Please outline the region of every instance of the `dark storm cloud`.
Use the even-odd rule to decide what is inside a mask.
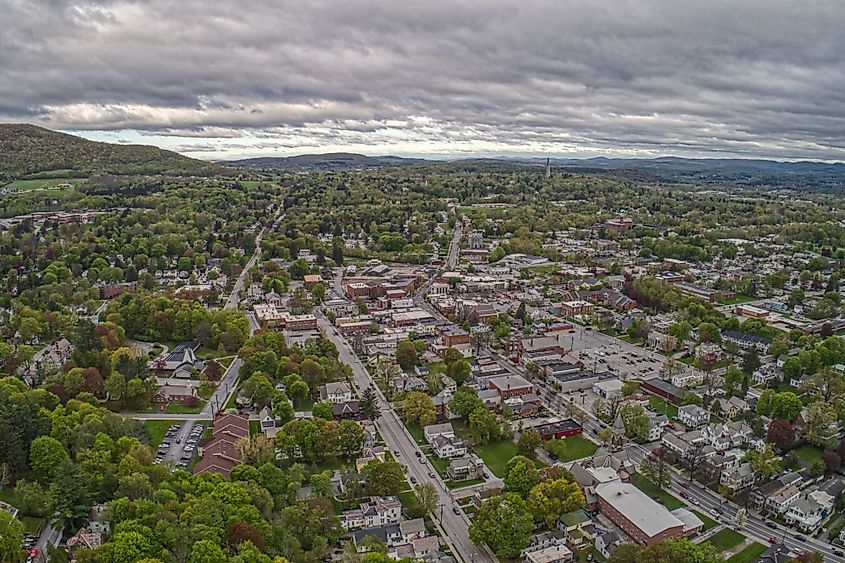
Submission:
[[[562,0],[397,2],[390,0],[282,2],[213,2],[206,0],[72,1],[0,0],[0,119],[34,121],[55,128],[98,131],[136,129],[160,137],[185,137],[184,147],[212,146],[187,142],[187,138],[227,139],[233,142],[213,145],[213,152],[234,147],[310,147],[351,145],[424,152],[576,152],[580,150],[648,155],[717,153],[788,158],[845,159],[845,6],[838,0],[799,3],[775,0],[736,2],[639,1],[579,2]]]

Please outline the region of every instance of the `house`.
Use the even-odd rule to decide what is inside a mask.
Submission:
[[[620,395],[623,386],[623,382],[615,378],[599,381],[593,384],[592,389],[597,395],[605,399],[609,399]]]
[[[609,558],[611,553],[616,546],[622,543],[617,532],[611,531],[598,535],[595,540],[594,545],[597,551],[605,558]]]
[[[652,331],[648,333],[647,340],[647,346],[651,347],[664,352],[670,352],[676,350],[678,347],[678,341],[676,337],[671,335],[662,333],[657,331]]]
[[[561,420],[554,418],[548,421],[544,424],[535,427],[534,430],[538,431],[544,440],[559,439],[583,433],[583,427],[575,421],[571,419]]]
[[[354,419],[358,418],[360,411],[360,405],[359,401],[350,401],[342,403],[332,403],[332,412],[334,420]]]
[[[558,519],[557,524],[557,529],[566,536],[568,545],[577,550],[592,543],[596,535],[596,531],[591,518],[582,508],[574,511],[562,514]]]
[[[431,446],[437,456],[442,459],[463,456],[468,452],[467,447],[463,440],[457,438],[450,422],[443,424],[429,425],[424,428],[424,435],[426,440]]]
[[[815,491],[808,494],[804,497],[798,499],[791,504],[785,514],[786,523],[791,526],[794,526],[807,533],[813,533],[832,512],[834,498],[823,491]]]
[[[754,481],[754,473],[750,463],[744,463],[738,466],[728,469],[722,472],[719,481],[721,486],[725,487],[736,493],[743,491],[753,485]]]
[[[161,385],[151,398],[151,402],[160,403],[178,402],[187,403],[198,398],[197,386],[192,381],[169,378],[159,378],[157,382]]]
[[[358,553],[366,553],[371,549],[371,545],[363,540],[369,537],[374,538],[381,544],[388,547],[395,547],[401,544],[401,532],[398,523],[384,525],[352,530],[351,537]],[[343,515],[340,516],[341,522],[343,525]]]
[[[580,300],[575,300],[571,301],[565,301],[560,304],[560,308],[563,315],[567,317],[572,317],[591,314],[595,308],[594,304],[588,301]]]
[[[484,464],[478,456],[472,454],[452,459],[447,469],[448,477],[453,481],[462,481],[482,478]]]
[[[702,434],[709,444],[718,452],[722,452],[731,448],[736,448],[747,444],[753,436],[753,430],[748,424],[743,421],[738,421],[722,424],[710,424],[702,430]]]
[[[320,396],[322,401],[328,402],[334,404],[338,404],[352,401],[353,397],[351,387],[345,382],[330,382],[320,386]]]
[[[399,392],[408,392],[413,391],[428,392],[428,386],[426,382],[419,377],[415,376],[408,376],[406,377],[398,377],[393,379],[391,383],[394,389]]]
[[[71,556],[75,555],[76,550],[81,548],[86,549],[98,549],[102,544],[102,534],[97,532],[92,532],[83,526],[76,534],[67,539],[66,545]]]
[[[704,375],[701,371],[690,368],[678,373],[672,375],[671,380],[672,385],[682,388],[694,387],[702,383]]]
[[[720,398],[715,400],[719,406],[719,412],[725,417],[730,419],[734,418],[750,409],[750,407],[746,401],[738,397],[734,396],[727,400]]]
[[[395,496],[385,496],[383,497],[372,497],[366,502],[360,503],[359,508],[342,512],[339,517],[341,524],[346,531],[365,528],[372,528],[389,524],[398,524],[401,518],[401,502]]]
[[[689,427],[696,428],[708,423],[709,421],[710,413],[697,405],[691,404],[693,405],[684,405],[678,408],[678,419],[684,424]]]
[[[303,285],[305,289],[309,290],[313,289],[317,285],[323,282],[321,275],[310,274],[306,274],[303,279],[304,281]]]
[[[696,347],[695,354],[699,361],[703,364],[709,364],[711,365],[716,363],[722,358],[722,349],[718,344],[710,342],[702,342]]]
[[[724,342],[733,342],[742,350],[747,350],[753,347],[757,348],[759,352],[765,352],[765,351],[771,343],[771,339],[761,336],[742,333],[738,331],[730,331],[722,331],[722,338]]]
[[[599,484],[595,488],[595,493],[598,498],[600,512],[608,518],[636,542],[642,545],[651,545],[665,540],[684,537],[685,523],[636,487],[618,480]]]

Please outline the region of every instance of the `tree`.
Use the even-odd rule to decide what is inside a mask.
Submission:
[[[766,389],[762,391],[756,405],[756,413],[761,416],[770,416],[772,409],[772,400],[776,393],[773,389]]]
[[[733,519],[734,524],[738,527],[744,526],[748,519],[747,510],[744,508],[739,508]]]
[[[785,361],[782,369],[784,376],[784,380],[788,382],[794,379],[799,379],[803,372],[803,367],[800,359],[796,356],[792,356]]]
[[[524,548],[528,546],[530,541],[530,535],[533,529],[533,519],[524,500],[519,495],[512,493],[505,494],[486,500],[481,506],[475,516],[469,530],[470,539],[477,544],[487,544],[496,555],[501,558],[516,558]]]
[[[683,342],[689,339],[692,328],[691,324],[687,321],[679,321],[671,325],[669,329],[669,334],[675,337],[679,342]]]
[[[775,419],[770,424],[767,433],[767,441],[782,450],[786,450],[793,445],[795,438],[795,429],[789,421],[784,419]]]
[[[468,423],[470,415],[479,408],[484,408],[485,404],[478,396],[476,390],[472,388],[461,386],[456,391],[448,406],[450,411]]]
[[[304,380],[298,379],[294,381],[288,386],[288,390],[293,398],[295,403],[300,404],[307,396],[310,390],[308,385]]]
[[[22,548],[24,537],[24,527],[22,523],[8,512],[4,510],[0,510],[0,561],[7,562],[18,562],[22,560],[24,556]]]
[[[829,475],[834,473],[840,469],[841,465],[841,458],[839,454],[835,452],[831,451],[827,451],[823,454],[822,458],[825,465],[825,472]]]
[[[770,416],[773,418],[781,418],[793,421],[803,408],[803,404],[800,398],[794,393],[786,391],[774,394],[771,398],[770,405]]]
[[[649,455],[645,456],[640,464],[640,473],[660,489],[669,489],[672,479],[671,467],[668,461],[668,456],[663,447],[658,447],[651,451]]]
[[[372,460],[363,469],[367,491],[372,495],[382,496],[389,495],[396,495],[407,487],[407,482],[403,470],[403,465],[394,461],[389,461],[381,462],[377,460]]]
[[[293,408],[286,394],[281,391],[274,393],[272,403],[272,411],[273,415],[282,425],[293,419],[295,415]]]
[[[431,483],[424,483],[415,486],[414,491],[417,502],[423,511],[424,514],[432,514],[438,505],[439,500],[439,496],[435,486]]]
[[[469,424],[470,432],[476,444],[483,445],[496,441],[500,439],[500,430],[497,419],[495,414],[490,411],[485,407],[481,407],[472,412],[469,418]]]
[[[432,400],[429,396],[422,392],[412,391],[406,395],[403,405],[403,409],[406,420],[413,423],[415,422],[423,427],[432,424],[436,419],[436,409]]]
[[[756,346],[751,346],[743,356],[742,367],[743,372],[748,376],[752,375],[760,366],[761,364]]]
[[[821,401],[828,403],[841,400],[845,397],[845,377],[830,368],[825,368],[818,371],[814,374],[803,379],[801,386],[801,391],[808,393],[813,397]]]
[[[247,522],[234,522],[226,530],[226,542],[231,550],[236,550],[239,545],[245,542],[250,542],[257,548],[262,549],[264,545],[264,540],[259,531],[251,524]]]
[[[727,368],[724,378],[724,382],[723,389],[728,397],[737,395],[742,385],[743,380],[745,379],[745,375],[742,370],[741,370],[731,363]]]
[[[635,394],[639,391],[640,387],[640,383],[635,381],[630,380],[623,383],[621,393],[625,397],[627,397]]]
[[[754,473],[764,480],[768,480],[782,470],[779,458],[772,449],[771,445],[767,444],[762,451],[753,451],[746,454],[746,458],[750,461]]]
[[[364,418],[373,421],[380,417],[380,411],[376,394],[372,387],[367,387],[361,395],[359,406],[359,411]]]
[[[510,459],[506,465],[504,480],[504,491],[516,493],[523,497],[527,496],[532,488],[539,482],[539,474],[533,461],[527,457],[518,455]]]
[[[411,369],[419,364],[419,360],[416,348],[411,340],[405,340],[398,343],[396,349],[396,361],[402,369],[406,371]]]
[[[268,404],[275,392],[273,385],[265,374],[260,371],[255,371],[244,383],[242,387],[242,395],[251,397],[252,405],[260,408]]]
[[[446,365],[446,375],[453,379],[457,385],[462,385],[468,378],[470,374],[470,366],[468,362],[462,358],[459,360]]]
[[[228,563],[229,557],[220,546],[212,540],[203,539],[192,543],[190,557],[187,563]]]
[[[720,331],[713,323],[703,322],[698,327],[699,342],[706,342],[721,343],[722,340]]]
[[[521,431],[517,444],[517,450],[519,454],[528,457],[532,459],[536,459],[536,449],[542,445],[543,440],[539,432],[533,429]]]
[[[343,420],[338,424],[339,434],[339,445],[341,453],[348,458],[361,451],[366,440],[366,435],[363,429],[357,422],[350,420]]]
[[[832,438],[830,431],[831,425],[836,421],[836,413],[831,405],[823,401],[816,401],[807,407],[802,415],[805,427],[805,436],[808,442],[812,444],[827,447],[831,444],[825,443]]]
[[[642,443],[648,440],[649,430],[649,420],[642,405],[626,405],[620,410],[619,414],[624,424],[626,437]]]
[[[52,480],[62,463],[69,458],[68,454],[61,442],[49,436],[40,436],[34,439],[30,447],[30,463],[33,469],[40,478],[48,480]]]
[[[613,432],[611,428],[603,428],[597,435],[598,440],[605,446],[609,445],[610,442],[613,436]]]
[[[557,520],[561,515],[575,510],[584,506],[585,502],[585,497],[578,483],[561,478],[562,479],[547,480],[539,483],[530,490],[528,504],[535,520],[544,522],[548,528],[553,529]]]
[[[64,460],[56,472],[55,477],[51,485],[50,491],[55,503],[55,509],[54,518],[58,527],[68,527],[75,529],[87,522],[94,499],[94,495],[88,475],[76,464],[69,460]]]
[[[322,400],[321,402],[315,403],[312,408],[312,413],[315,418],[321,418],[325,420],[332,420],[333,416],[333,409],[331,404]]]
[[[51,514],[53,507],[53,500],[48,489],[36,482],[21,480],[16,484],[15,491],[20,501],[19,508],[27,514],[42,517],[46,517]]]

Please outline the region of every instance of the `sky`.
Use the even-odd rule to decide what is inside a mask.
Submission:
[[[651,157],[663,155],[845,161],[845,2],[841,0],[695,0],[420,0],[0,0],[0,122],[27,122],[110,142],[153,144],[199,158],[216,159],[342,151],[434,157],[517,155]]]

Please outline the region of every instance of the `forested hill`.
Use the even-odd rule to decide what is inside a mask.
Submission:
[[[244,168],[275,170],[338,170],[382,168],[415,164],[426,162],[422,159],[397,157],[398,156],[369,156],[353,153],[328,153],[324,154],[309,154],[287,157],[261,157],[230,161],[223,163],[229,166]]]
[[[121,145],[92,141],[32,125],[20,124],[0,124],[0,181],[20,178],[35,174],[56,171],[72,171],[84,174],[171,174],[182,175],[191,174],[202,175],[212,173],[220,167],[214,164],[186,157],[174,152],[163,150],[152,146],[136,145]]]

